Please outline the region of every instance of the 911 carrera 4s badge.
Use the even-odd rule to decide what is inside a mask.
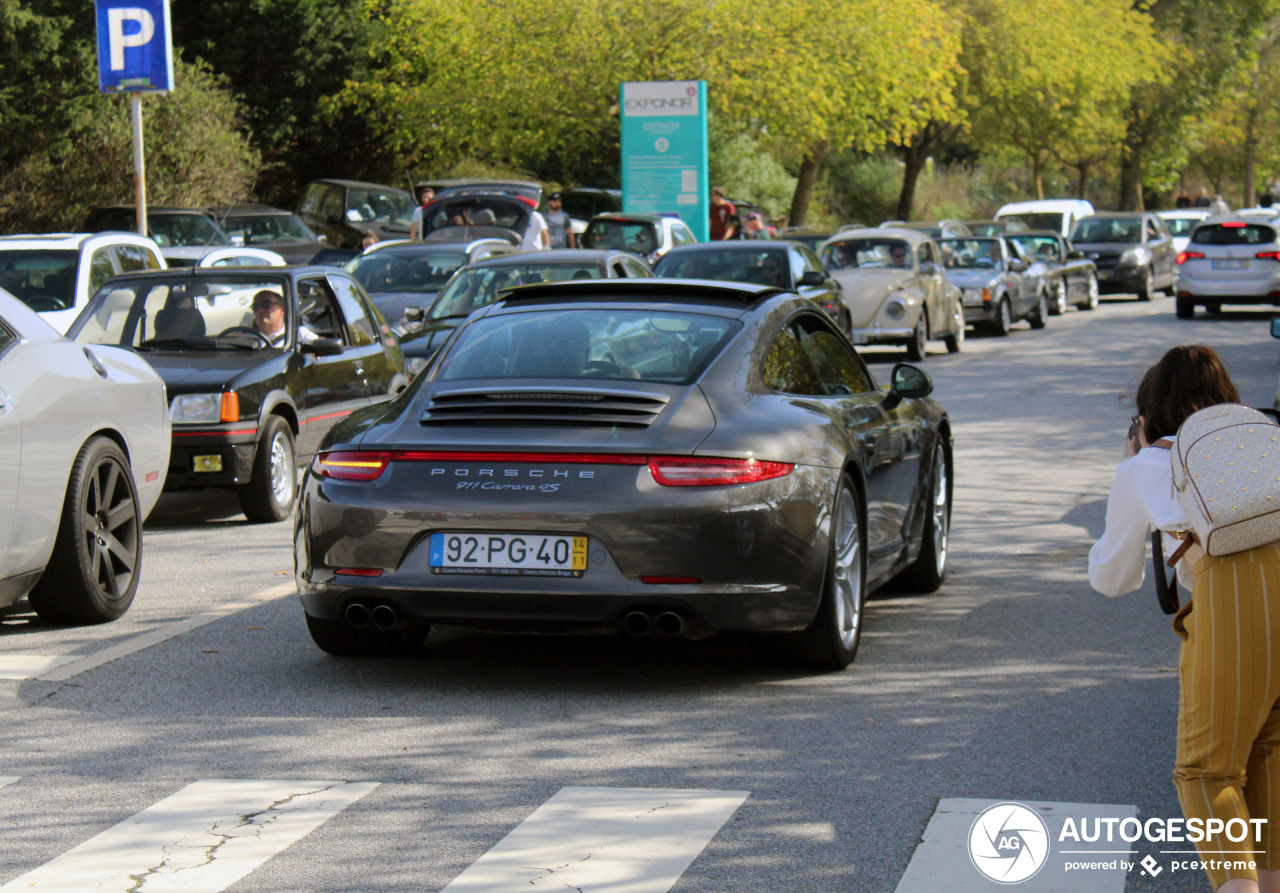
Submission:
[[[532,534],[496,534],[433,533],[430,538],[428,564],[433,574],[474,574],[581,577],[587,565],[587,537]]]

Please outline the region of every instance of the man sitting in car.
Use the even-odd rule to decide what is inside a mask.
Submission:
[[[283,346],[288,337],[285,325],[285,306],[283,298],[277,293],[264,289],[254,296],[252,307],[255,324],[258,330],[269,342],[272,347]],[[298,329],[299,342],[306,343],[316,341],[318,336],[304,325],[299,324]]]

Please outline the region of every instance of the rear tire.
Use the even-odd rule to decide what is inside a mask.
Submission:
[[[1011,329],[1012,323],[1012,315],[1011,306],[1007,296],[1001,298],[999,303],[995,320],[990,323],[990,330],[992,334],[1003,337],[1008,335]]]
[[[923,308],[921,316],[913,330],[911,338],[905,345],[907,358],[912,362],[921,362],[927,357],[927,344],[928,336]]]
[[[1176,316],[1180,319],[1190,319],[1194,318],[1195,310],[1195,303],[1193,299],[1189,298],[1177,297],[1175,307]]]
[[[944,337],[944,343],[948,352],[953,354],[961,352],[965,337],[965,320],[963,306],[958,302],[955,306],[952,323],[954,328],[954,332]]]
[[[126,612],[137,591],[142,554],[142,524],[135,484],[127,457],[116,443],[105,437],[93,437],[83,445],[72,467],[53,551],[47,568],[28,596],[31,606],[44,622],[97,624],[116,619]]]
[[[831,544],[817,615],[803,632],[775,634],[759,637],[756,653],[771,663],[824,671],[842,671],[854,660],[860,641],[866,602],[866,555],[863,539],[863,518],[855,486],[847,474],[841,474],[832,515]]]
[[[343,620],[330,620],[304,615],[309,632],[316,645],[324,651],[335,656],[350,657],[400,658],[410,656],[420,650],[430,631],[429,624],[403,630],[357,629]]]
[[[1065,314],[1067,307],[1067,288],[1065,280],[1060,279],[1055,282],[1052,290],[1053,296],[1049,309],[1051,315],[1057,316]]]
[[[915,561],[899,574],[894,586],[907,591],[924,593],[935,592],[941,587],[946,575],[950,526],[951,500],[950,476],[947,459],[943,448],[939,446],[934,449],[933,464],[930,474],[930,496],[926,509],[927,513],[923,532],[921,549]]]
[[[1078,305],[1079,309],[1087,311],[1095,310],[1099,304],[1099,290],[1096,275],[1090,274],[1088,282],[1088,294],[1086,300]]]
[[[262,431],[255,456],[250,481],[239,488],[237,492],[241,508],[250,523],[269,523],[284,520],[291,515],[297,496],[296,463],[293,431],[284,419],[274,415],[269,417]]]
[[[1043,329],[1047,324],[1048,317],[1050,312],[1047,296],[1042,292],[1038,295],[1036,307],[1028,318],[1031,329]]]

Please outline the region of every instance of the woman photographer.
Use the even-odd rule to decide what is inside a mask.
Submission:
[[[1280,893],[1280,840],[1272,826],[1280,817],[1280,543],[1213,558],[1194,545],[1178,563],[1179,581],[1193,580],[1193,600],[1176,615],[1173,627],[1183,641],[1179,663],[1180,684],[1175,783],[1186,818],[1244,821],[1252,833],[1235,842],[1222,833],[1197,845],[1207,864],[1209,879],[1218,893]],[[1150,532],[1188,530],[1190,526],[1173,489],[1169,450],[1149,446],[1162,438],[1172,438],[1189,415],[1208,406],[1240,400],[1238,392],[1212,348],[1196,345],[1171,348],[1143,377],[1136,393],[1137,410],[1125,460],[1119,465],[1107,505],[1105,532],[1090,552],[1090,583],[1106,596],[1118,596],[1142,587]],[[1226,863],[1257,864],[1257,870],[1219,867]],[[1171,551],[1178,543],[1166,534],[1164,547]],[[1261,825],[1247,825],[1250,817],[1269,819]]]

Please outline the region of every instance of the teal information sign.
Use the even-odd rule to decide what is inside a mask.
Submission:
[[[624,212],[677,214],[701,241],[709,239],[709,211],[708,147],[705,81],[625,82],[621,90],[621,176]]]

